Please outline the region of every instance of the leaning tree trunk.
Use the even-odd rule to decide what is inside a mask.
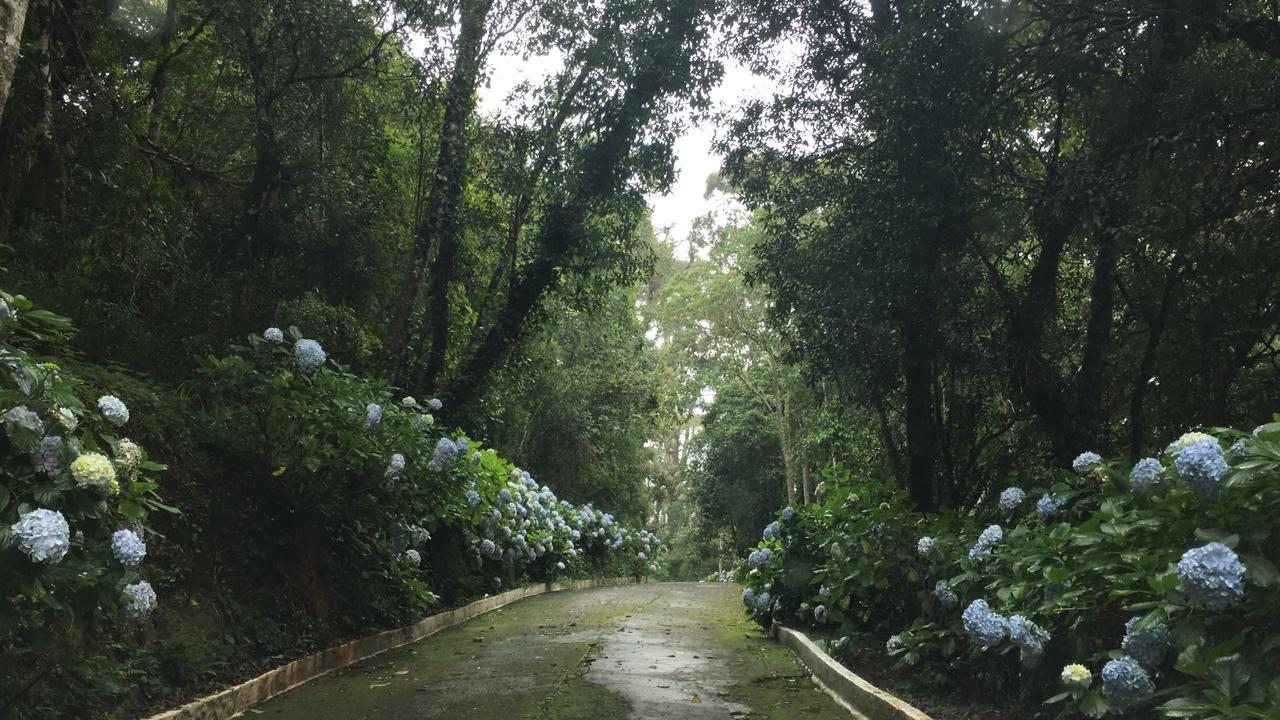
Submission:
[[[19,57],[21,41],[29,0],[0,0],[0,121],[2,118]]]

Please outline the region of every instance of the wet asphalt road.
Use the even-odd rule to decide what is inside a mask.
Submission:
[[[849,718],[811,680],[789,651],[773,642],[741,613],[738,585],[705,583],[653,583],[638,585],[554,593],[523,600],[433,636],[318,679],[250,710],[245,716],[287,720],[431,720],[567,720],[734,719]]]

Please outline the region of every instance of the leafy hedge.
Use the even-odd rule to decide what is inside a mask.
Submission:
[[[1280,525],[1280,419],[1248,433],[1226,429],[1183,435],[1158,456],[1132,465],[1082,452],[1072,471],[1053,471],[1031,488],[1011,487],[985,498],[973,513],[926,515],[911,512],[903,493],[881,483],[855,480],[841,468],[828,472],[818,504],[785,509],[740,569],[748,611],[763,624],[774,620],[811,626],[835,638],[826,646],[833,655],[845,658],[874,638],[900,667],[916,666],[946,674],[952,687],[980,685],[1011,702],[1031,705],[1038,717],[1086,717],[1280,718]]]
[[[658,541],[646,530],[628,529],[604,512],[558,499],[553,491],[459,430],[443,430],[441,403],[396,396],[384,382],[355,375],[292,327],[251,336],[227,356],[203,359],[198,376],[176,390],[158,388],[122,370],[85,365],[70,348],[71,322],[0,292],[0,588],[0,716],[24,718],[124,714],[229,679],[339,639],[404,622],[440,605],[535,580],[658,572]],[[135,430],[177,454],[171,469],[152,461],[140,444],[123,436]],[[173,508],[157,494],[164,483],[177,499]]]

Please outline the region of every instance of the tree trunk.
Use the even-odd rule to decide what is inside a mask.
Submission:
[[[427,367],[420,381],[424,389],[434,386],[444,363],[449,337],[448,285],[453,276],[462,224],[459,207],[465,185],[466,164],[468,155],[467,128],[475,108],[475,92],[483,59],[482,54],[487,18],[494,0],[466,0],[463,4],[454,65],[447,89],[436,163],[423,215],[414,233],[414,247],[393,314],[386,345],[392,359],[387,375],[392,383],[406,363],[410,320],[419,297],[433,244],[438,247],[431,280],[431,310],[427,317],[433,336]]]
[[[1145,397],[1148,385],[1154,372],[1157,351],[1173,305],[1172,299],[1174,289],[1180,276],[1184,255],[1180,245],[1172,261],[1163,285],[1159,307],[1155,316],[1150,320],[1147,337],[1137,370],[1133,378],[1129,412],[1130,433],[1129,448],[1130,462],[1137,462],[1140,457],[1147,432],[1145,417]]]
[[[177,20],[178,0],[168,0],[165,17],[158,38],[160,53],[157,65],[151,79],[150,88],[151,105],[149,110],[147,138],[153,145],[157,143],[164,114],[167,92],[171,45],[176,34]]]
[[[810,471],[808,464],[804,463],[802,467],[803,501],[805,505],[811,504],[813,497],[813,488]]]
[[[1113,208],[1105,216],[1105,225],[1100,232],[1098,252],[1095,261],[1084,349],[1076,388],[1077,398],[1076,413],[1078,425],[1077,444],[1080,450],[1097,447],[1100,440],[1099,433],[1102,428],[1106,388],[1106,372],[1114,314],[1114,300],[1120,245],[1119,213]]]
[[[21,42],[29,0],[0,0],[0,121],[3,121],[3,113],[15,73],[21,46]]]
[[[915,508],[920,511],[931,511],[934,507],[933,487],[935,458],[933,438],[933,374],[928,337],[920,326],[923,318],[912,318],[902,323],[904,376],[906,394],[905,409],[907,456],[908,491]]]

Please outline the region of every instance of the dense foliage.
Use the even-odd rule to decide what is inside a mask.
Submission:
[[[162,477],[182,509],[163,504],[156,493],[163,466],[149,460],[142,446],[121,435],[126,428],[153,436],[133,395],[144,383],[116,372],[117,391],[86,406],[93,386],[72,369],[69,321],[7,294],[1,296],[5,477],[0,489],[0,575],[6,588],[0,627],[5,708],[23,718],[65,715],[66,708],[97,715],[124,695],[137,702],[177,691],[199,678],[217,679],[221,663],[258,664],[273,624],[284,634],[304,622],[320,635],[286,640],[285,652],[304,650],[329,640],[407,621],[439,605],[537,579],[657,573],[658,543],[649,531],[629,529],[606,512],[560,499],[531,475],[436,418],[449,416],[441,401],[393,396],[385,382],[354,374],[296,329],[269,328],[226,356],[205,359],[180,404],[167,410],[164,421],[184,424],[179,434],[203,448]],[[218,634],[200,624],[197,597],[214,604],[225,625]],[[192,476],[217,483],[215,495],[236,500],[216,503]],[[302,606],[297,618],[270,605],[284,599]],[[246,645],[226,640],[230,631],[259,636]],[[215,463],[217,472],[202,474],[199,462]],[[168,518],[154,524],[147,516],[158,509]]]
[[[911,668],[944,670],[952,683],[970,679],[1036,717],[1100,717],[1112,712],[1128,717],[1269,718],[1280,712],[1279,655],[1280,557],[1273,518],[1280,506],[1280,421],[1247,433],[1227,430],[1183,435],[1159,456],[1132,464],[1082,452],[1071,471],[1052,472],[989,496],[970,514],[921,515],[911,512],[905,493],[837,469],[827,474],[820,503],[784,510],[746,561],[744,601],[757,620],[799,623],[831,635],[830,652],[852,656],[861,648],[882,647],[886,657]]]

